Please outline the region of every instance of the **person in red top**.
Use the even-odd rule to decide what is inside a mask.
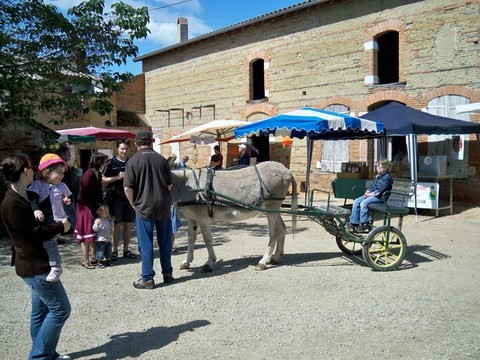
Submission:
[[[97,152],[91,156],[88,170],[83,175],[80,181],[80,185],[76,211],[76,227],[74,233],[76,241],[81,244],[83,259],[82,266],[88,269],[94,269],[95,267],[92,262],[96,263],[96,260],[91,262],[89,257],[90,247],[92,247],[92,260],[96,257],[95,248],[96,234],[93,230],[92,226],[95,219],[99,215],[98,210],[103,201],[102,198],[102,175],[100,170],[106,162],[107,156]]]
[[[13,243],[12,263],[15,267],[16,274],[21,277],[31,291],[31,304],[30,335],[33,343],[28,359],[71,359],[66,355],[62,356],[57,353],[56,349],[63,326],[71,313],[71,306],[67,295],[61,281],[49,282],[46,279],[50,271],[49,257],[42,243],[63,232],[67,232],[70,228],[70,224],[67,219],[47,225],[36,220],[26,192],[27,186],[33,182],[34,172],[30,158],[22,153],[6,157],[1,164],[3,175],[9,184],[8,189],[1,204],[1,217]]]

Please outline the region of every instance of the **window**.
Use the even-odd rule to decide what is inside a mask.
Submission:
[[[447,174],[452,175],[456,178],[466,178],[468,174],[468,141],[469,135],[430,135],[428,138],[428,155],[443,155],[447,156]],[[462,105],[470,103],[469,99],[465,97],[456,95],[445,95],[433,99],[428,102],[427,110],[430,114],[467,121],[469,121],[469,114],[457,114],[456,109],[456,105]]]
[[[399,83],[399,33],[395,31],[390,31],[376,37],[376,41],[378,45],[377,62],[377,72],[379,84]]]
[[[341,163],[349,161],[349,140],[322,140],[322,146],[321,171],[324,172],[341,172]],[[324,110],[330,111],[342,114],[348,114],[350,109],[346,106],[338,104],[328,105]]]
[[[264,70],[264,59],[258,59],[250,62],[250,100],[260,100],[265,98]]]

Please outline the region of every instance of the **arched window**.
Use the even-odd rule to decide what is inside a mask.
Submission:
[[[399,83],[399,33],[396,31],[389,31],[376,37],[376,43],[378,44],[377,61],[377,73],[379,84]]]
[[[250,100],[260,100],[265,98],[265,90],[264,67],[264,59],[258,59],[250,62]]]

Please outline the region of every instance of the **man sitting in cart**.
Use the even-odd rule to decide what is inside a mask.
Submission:
[[[391,191],[392,189],[393,180],[388,172],[390,167],[389,160],[381,160],[376,163],[376,171],[378,173],[373,182],[363,195],[354,200],[350,217],[350,225],[352,230],[361,233],[370,232],[373,221],[372,215],[368,208],[369,204],[377,202],[383,202],[382,196],[387,191]]]

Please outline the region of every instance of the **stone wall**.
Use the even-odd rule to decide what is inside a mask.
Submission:
[[[142,73],[132,78],[132,80],[124,85],[124,90],[116,95],[115,98],[116,111],[122,111],[137,112],[143,114],[145,113],[145,75]]]
[[[364,0],[328,2],[291,13],[269,18],[255,24],[246,22],[245,26],[164,51],[143,60],[143,69],[145,73],[145,101],[146,113],[156,133],[162,140],[212,119],[258,119],[307,106],[322,108],[332,104],[346,105],[356,114],[368,111],[368,107],[383,101],[397,100],[415,108],[423,108],[431,98],[448,94],[462,95],[474,102],[480,101],[479,77],[479,1],[430,0],[426,1],[380,1]],[[400,83],[381,86],[365,86],[365,77],[375,74],[376,65],[374,51],[364,49],[364,44],[372,41],[375,36],[391,30],[399,32],[400,67]],[[249,62],[260,57],[265,61],[265,85],[268,101],[261,103],[249,102]],[[306,160],[306,141],[294,140],[291,149],[290,167],[300,183],[305,178]],[[371,161],[373,152],[372,141],[351,141],[350,154],[352,161]],[[199,167],[207,164],[210,150],[203,145],[181,144],[180,153],[197,151]],[[331,175],[315,174],[312,178],[313,186],[329,187]],[[480,169],[478,146],[470,146],[470,165]],[[314,161],[320,159],[322,144],[318,140],[314,152]],[[161,152],[168,155],[173,149],[168,145],[161,147]],[[479,178],[463,181],[467,188]],[[471,116],[471,121],[480,121],[480,115]],[[462,197],[460,186],[455,196]]]

